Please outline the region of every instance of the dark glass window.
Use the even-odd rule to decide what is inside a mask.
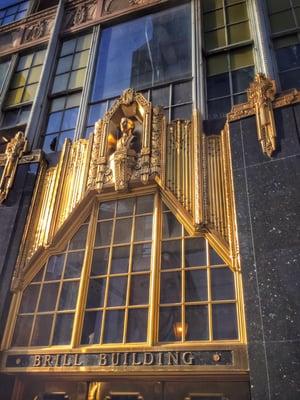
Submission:
[[[9,7],[3,8],[0,9],[0,25],[5,25],[21,19],[25,17],[26,16],[30,1],[20,1],[14,0],[16,1],[7,1],[7,4],[9,4]]]

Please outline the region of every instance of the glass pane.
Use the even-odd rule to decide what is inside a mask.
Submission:
[[[31,64],[33,57],[34,53],[26,55],[20,57],[17,68],[16,70],[18,71],[29,68],[31,65]]]
[[[31,110],[31,104],[30,106],[22,107],[21,110],[19,117],[19,124],[23,123],[27,123],[28,121]]]
[[[204,18],[204,27],[205,31],[207,31],[224,26],[224,18],[223,9],[221,9],[205,14],[203,20]]]
[[[19,104],[21,101],[24,89],[25,88],[21,88],[14,90],[10,90],[8,93],[6,100],[6,105],[10,105]]]
[[[173,214],[169,212],[170,213],[163,213],[163,238],[165,239],[175,237],[180,237],[182,234],[182,227],[181,225]]]
[[[176,338],[175,333],[175,329],[176,323],[181,323],[181,311],[180,307],[162,307],[160,308],[159,331],[159,341],[164,342],[181,340],[181,338],[177,336]]]
[[[202,266],[207,265],[206,252],[206,242],[204,238],[200,238],[196,239],[185,239],[185,267]]]
[[[127,277],[111,277],[109,280],[109,285],[108,302],[108,306],[120,306],[125,304],[126,298],[127,281]]]
[[[225,264],[225,263],[222,258],[218,255],[212,247],[209,247],[210,251],[210,265],[216,265]]]
[[[136,213],[137,214],[152,213],[153,211],[153,206],[154,196],[152,195],[148,196],[137,197]]]
[[[130,309],[128,313],[128,319],[127,338],[127,342],[145,342],[147,339],[147,329],[148,313],[148,309]]]
[[[92,36],[91,34],[87,34],[87,35],[82,36],[77,39],[76,51],[79,51],[87,49],[90,47],[90,44]]]
[[[130,305],[143,305],[148,304],[149,300],[149,276],[150,275],[147,274],[143,275],[132,275],[131,277],[130,290]]]
[[[65,105],[66,96],[63,96],[52,100],[51,103],[50,110],[51,112],[58,111],[64,109]]]
[[[61,151],[65,143],[66,139],[68,139],[72,141],[74,137],[75,133],[75,131],[73,130],[67,130],[69,131],[62,132],[60,133],[58,142],[56,150],[59,151]]]
[[[186,340],[209,340],[208,317],[208,310],[207,306],[186,306]]]
[[[213,330],[213,339],[237,339],[238,337],[237,327],[236,304],[216,304],[212,306]]]
[[[74,315],[73,313],[71,314],[59,314],[56,316],[55,331],[54,329],[53,345],[66,345],[70,343],[71,339],[73,324]]]
[[[76,43],[76,39],[71,39],[73,40],[64,41],[62,47],[61,51],[60,56],[63,56],[68,54],[72,54],[74,52]]]
[[[109,202],[101,203],[99,209],[99,219],[109,219],[114,217],[115,206],[115,202],[113,201],[111,202]]]
[[[173,86],[173,99],[172,104],[178,104],[192,101],[192,82],[190,81],[188,82],[180,83]]]
[[[102,118],[106,111],[106,102],[102,102],[104,103],[100,103],[93,105],[92,105],[89,107],[89,111],[87,123],[88,126],[94,125],[96,121],[97,121]]]
[[[300,88],[300,69],[296,69],[298,70],[291,71],[285,72],[287,73],[282,73],[280,74],[280,78],[282,89],[299,88]]]
[[[69,250],[84,249],[85,249],[86,242],[87,236],[88,226],[89,225],[85,224],[81,226],[77,232],[73,237],[70,242],[69,246]]]
[[[44,139],[43,147],[43,151],[46,153],[50,153],[56,151],[56,149],[58,141],[58,135],[56,134],[54,135],[47,135]]]
[[[152,236],[152,215],[149,215],[145,216],[135,217],[135,232],[134,239],[137,243],[137,241],[142,241],[151,240]]]
[[[20,305],[19,313],[33,313],[35,310],[36,305],[40,287],[40,285],[29,285],[24,291],[24,292],[22,296],[21,307]]]
[[[27,84],[35,83],[38,82],[41,74],[42,66],[39,66],[31,68],[29,74]]]
[[[282,71],[290,69],[297,67],[300,67],[300,45],[293,45],[295,46],[291,46],[279,49],[276,52],[277,59],[279,71]]]
[[[71,68],[73,57],[74,56],[70,55],[59,59],[57,66],[56,73],[57,75],[60,74],[67,72],[71,70]]]
[[[99,275],[103,275],[107,273],[109,250],[108,248],[103,248],[105,249],[100,249],[94,250],[92,262],[91,271],[91,276]]]
[[[66,130],[75,128],[77,119],[78,112],[78,108],[76,107],[77,108],[72,108],[65,111],[64,114],[62,125],[62,130]]]
[[[78,289],[79,287],[79,283],[78,281],[76,282],[64,282],[61,289],[59,305],[59,310],[71,310],[75,309],[77,300]]]
[[[31,342],[31,346],[46,346],[49,344],[52,325],[53,319],[53,315],[51,314],[49,315],[38,315],[36,318]]]
[[[105,322],[104,337],[104,343],[119,343],[123,341],[123,331],[124,315],[124,311],[122,310],[111,310],[106,312]]]
[[[112,229],[113,225],[113,221],[101,221],[101,222],[97,224],[96,233],[95,244],[96,248],[98,246],[109,245],[111,242]]]
[[[72,68],[73,70],[86,67],[88,59],[89,51],[87,50],[79,53],[75,54]]]
[[[33,63],[33,65],[42,65],[44,62],[46,54],[46,50],[42,50],[37,52],[36,52],[34,56]]]
[[[31,84],[33,85],[29,85],[24,88],[23,96],[22,98],[22,102],[31,101],[33,100],[38,86],[38,84]]]
[[[73,253],[69,253],[67,257],[65,270],[64,277],[65,278],[79,278],[81,273],[82,266],[84,257],[84,252],[75,252]]]
[[[41,293],[40,298],[38,309],[38,311],[42,312],[45,311],[52,311],[55,309],[57,298],[58,291],[59,287],[59,283],[48,283],[43,285]]]
[[[148,86],[161,82],[167,81],[191,75],[191,36],[190,5],[182,5],[168,10],[141,17],[103,30],[99,50],[99,56],[95,81],[92,98],[95,101],[105,98],[119,95],[125,88]]]
[[[295,20],[293,16],[292,10],[287,10],[277,14],[271,15],[270,17],[271,31],[274,33],[287,30],[295,27],[296,25]]]
[[[162,304],[177,303],[181,302],[181,273],[179,272],[170,272],[166,273],[161,273],[161,277],[160,298],[160,303]]]
[[[238,92],[242,92],[249,88],[250,84],[251,83],[254,77],[254,67],[249,67],[247,68],[243,68],[232,72],[232,79],[233,91],[234,93]]]
[[[186,271],[185,276],[186,280],[185,284],[186,298],[186,302],[200,301],[207,300],[207,274],[206,270],[192,270],[190,271]]]
[[[120,243],[129,243],[131,239],[131,232],[132,220],[131,218],[127,218],[125,219],[117,220],[115,224],[114,242],[115,244]]]
[[[238,22],[244,20],[246,20],[248,16],[247,17],[247,12],[246,3],[241,3],[243,4],[238,4],[231,6],[227,8],[227,23],[230,24]]]
[[[203,10],[206,11],[212,10],[217,8],[221,8],[223,5],[223,0],[203,0],[202,2],[203,6]]]
[[[73,89],[84,86],[83,85],[85,76],[85,69],[80,69],[82,70],[78,70],[71,73],[69,82],[68,87],[68,89]]]
[[[207,80],[207,95],[209,99],[213,98],[225,96],[230,94],[230,92],[229,73],[223,73],[225,74],[221,74],[211,77],[210,76]]]
[[[101,278],[103,279],[90,279],[88,292],[87,303],[86,308],[98,308],[103,306],[104,300],[105,291],[106,283],[106,278]]]
[[[86,312],[85,315],[82,334],[81,344],[92,344],[99,343],[100,339],[100,335],[102,322],[102,311],[97,311],[95,312]]]
[[[216,119],[225,117],[227,113],[231,110],[231,98],[229,97],[227,98],[221,99],[208,102],[208,110],[209,118],[212,119]]]
[[[191,119],[192,111],[192,106],[190,103],[189,105],[185,105],[181,106],[173,107],[172,112],[172,119],[174,120],[179,119],[183,119],[183,120],[187,119]]]
[[[44,266],[43,268],[41,268],[37,274],[36,274],[32,280],[32,282],[38,282],[42,281],[44,272],[45,270]]]
[[[231,44],[244,41],[250,39],[250,33],[249,24],[248,22],[245,22],[237,24],[228,27],[228,39]]]
[[[154,105],[167,106],[168,106],[170,101],[169,86],[168,86],[166,87],[165,87],[157,89],[153,89],[151,93],[151,100]]]
[[[219,54],[217,55],[208,57],[207,62],[207,68],[208,76],[210,76],[220,74],[228,71],[229,67],[228,66],[228,59],[227,54]]]
[[[12,81],[10,85],[10,88],[15,88],[20,87],[25,85],[28,74],[28,70],[23,70],[25,71],[18,72],[13,75],[13,77]]]
[[[281,11],[286,9],[289,8],[289,1],[275,0],[267,0],[267,6],[270,13],[273,13]]]
[[[31,330],[33,322],[33,316],[18,316],[15,328],[12,342],[12,346],[28,346]]]
[[[117,217],[126,216],[131,216],[133,213],[133,208],[135,203],[135,199],[133,198],[129,198],[124,200],[119,200],[117,204],[117,210],[116,215]]]
[[[235,295],[234,280],[233,272],[228,268],[211,268],[211,291],[213,300],[219,300],[226,299],[231,300],[235,299]]]
[[[142,244],[134,245],[133,249],[132,262],[132,270],[133,272],[150,270],[151,256],[151,243],[146,243]]]
[[[166,241],[162,243],[161,262],[161,269],[165,269],[180,268],[181,266],[181,241],[179,240],[175,240],[171,241]]]
[[[226,45],[225,36],[225,30],[223,27],[222,29],[218,29],[214,31],[207,33],[205,33],[205,45],[207,50],[210,50],[216,48],[222,47]]]
[[[63,91],[65,91],[67,87],[69,76],[69,75],[67,72],[66,74],[60,75],[56,77],[55,77],[52,88],[52,93],[57,93]]]
[[[129,255],[130,247],[128,246],[122,246],[120,247],[115,247],[112,249],[111,274],[120,273],[128,273]]]
[[[77,93],[74,94],[70,95],[69,94],[66,98],[67,100],[66,104],[66,108],[70,108],[75,107],[80,105],[81,96],[81,92]]]
[[[56,280],[60,280],[63,269],[65,257],[65,254],[61,254],[59,255],[55,255],[49,258],[46,271],[45,278],[46,281]]]
[[[59,132],[60,130],[62,117],[63,113],[61,112],[57,112],[49,115],[49,117],[46,131],[47,135],[48,133]]]

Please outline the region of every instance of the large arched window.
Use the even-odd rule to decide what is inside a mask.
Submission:
[[[169,209],[162,201],[158,192],[150,194],[100,202],[95,205],[90,218],[82,224],[77,232],[67,244],[64,250],[50,256],[45,264],[23,291],[12,341],[12,347],[23,347],[70,345],[73,336],[74,346],[151,345],[158,343],[206,342],[239,340],[236,283],[236,276],[218,255],[203,236],[191,237]]]

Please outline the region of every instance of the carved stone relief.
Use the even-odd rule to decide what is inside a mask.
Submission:
[[[152,3],[151,2],[151,0],[106,0],[105,2],[104,9],[104,13],[108,14],[111,13],[123,10],[133,6]]]
[[[89,21],[93,20],[95,15],[97,2],[94,0],[92,1],[87,1],[79,4],[75,7],[66,10],[63,27],[65,29],[71,28],[80,25]]]

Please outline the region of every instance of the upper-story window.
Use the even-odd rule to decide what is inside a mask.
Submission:
[[[279,76],[282,90],[300,87],[300,4],[299,0],[281,0],[283,1],[268,0],[267,3],[268,10],[273,43],[277,60]]]
[[[93,126],[96,120],[100,118],[109,107],[112,101],[121,94],[123,90],[131,87],[142,92],[150,100],[154,103],[164,107],[167,118],[171,119],[178,118],[190,118],[192,107],[192,96],[191,27],[190,5],[186,4],[168,10],[152,14],[114,26],[104,29],[101,34],[91,96],[87,126],[87,134],[93,131]]]
[[[54,78],[50,92],[50,107],[48,119],[44,133],[44,139],[43,150],[48,154],[54,152],[60,151],[66,138],[74,138],[82,90],[84,84],[91,40],[91,34],[88,34],[70,39],[64,40],[61,47],[58,59]]]
[[[246,90],[249,86],[254,74],[254,63],[252,51],[252,46],[246,0],[204,0],[202,3],[204,38],[204,44],[206,57],[207,91],[208,119],[215,119],[224,117],[230,110],[233,105],[242,102],[247,101],[246,96]]]
[[[0,26],[8,24],[21,19],[25,17],[27,13],[27,11],[29,7],[29,1],[6,0],[4,5],[8,7],[2,8],[0,3]]]
[[[20,126],[26,124],[30,113],[32,103],[34,100],[40,78],[46,50],[40,50],[33,53],[21,55],[18,62],[11,80],[9,87],[4,103],[3,116],[1,126],[6,127]]]

